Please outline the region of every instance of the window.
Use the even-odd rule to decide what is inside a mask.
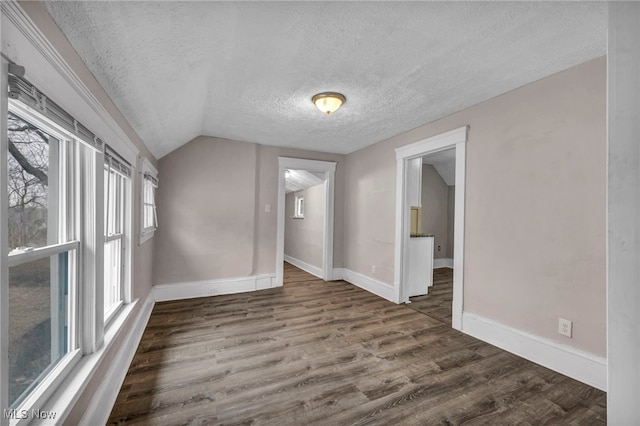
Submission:
[[[74,318],[76,299],[76,266],[79,242],[74,240],[68,218],[74,208],[74,197],[67,179],[75,170],[73,143],[36,124],[35,117],[11,107],[7,118],[8,148],[7,160],[9,304],[8,308],[9,334],[9,403],[12,408],[23,403],[47,376],[58,373],[66,364],[79,357]]]
[[[142,243],[153,236],[158,224],[156,209],[156,195],[155,193],[158,186],[157,173],[145,158],[143,165],[142,196],[141,223],[141,243]]]
[[[128,241],[126,237],[130,212],[129,198],[131,169],[129,165],[107,146],[105,150],[104,185],[104,313],[105,321],[108,321],[123,303],[125,294],[125,286],[127,279],[125,272],[127,264],[129,248]]]
[[[9,73],[8,112],[2,137],[2,162],[6,161],[7,173],[2,178],[2,187],[6,183],[7,192],[2,194],[2,217],[7,217],[7,226],[2,228],[2,243],[7,251],[0,264],[4,278],[0,313],[10,332],[1,336],[2,378],[0,399],[9,401],[10,408],[18,411],[41,407],[53,396],[60,384],[72,374],[72,381],[86,373],[75,368],[83,355],[101,350],[105,334],[105,324],[119,312],[132,312],[118,307],[130,302],[131,169],[96,136],[27,81]],[[123,321],[113,321],[109,323],[122,325]],[[103,154],[108,164],[103,168]]]
[[[157,221],[155,199],[155,190],[158,186],[151,177],[145,174],[144,182],[143,215],[143,232],[149,232],[155,230],[157,227]]]
[[[304,195],[297,195],[295,196],[294,213],[294,218],[304,219]]]

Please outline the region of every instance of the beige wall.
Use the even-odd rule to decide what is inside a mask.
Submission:
[[[158,256],[154,267],[156,284],[198,281],[219,278],[244,277],[252,275],[256,172],[256,145],[250,143],[200,137],[174,151],[160,160],[160,175],[171,177],[162,181],[157,192],[157,213],[160,226],[156,232],[155,243]]]
[[[395,217],[395,186],[396,164],[394,148],[401,146],[392,140],[373,145],[346,156],[345,167],[345,184],[344,267],[356,272],[369,276],[386,283],[393,284],[394,265]]]
[[[464,309],[518,329],[602,356],[606,353],[605,282],[605,165],[606,71],[604,58],[599,58],[528,85],[439,120],[348,155],[346,161],[345,268],[371,276],[371,265],[377,265],[377,279],[393,284],[395,209],[395,148],[466,125],[470,125],[466,164],[466,212]],[[559,315],[574,321],[574,337],[570,340],[556,333]]]
[[[334,198],[335,196],[334,219],[334,268],[343,267],[343,248],[345,197],[345,156],[340,154],[333,154],[270,146],[259,145],[258,182],[258,203],[260,207],[257,212],[256,253],[255,273],[274,273],[275,269],[277,217],[278,165],[278,156],[315,160],[336,162]],[[267,203],[271,205],[271,213],[264,213],[264,207]]]
[[[286,194],[285,211],[285,235],[284,254],[321,269],[323,265],[323,258],[325,203],[325,183],[300,191]],[[295,196],[304,196],[304,218],[294,218]]]
[[[427,165],[423,164],[422,169],[421,195],[422,213],[422,233],[434,234],[434,258],[445,258],[447,250],[447,227],[448,217],[447,213],[448,203],[448,187],[440,175],[432,165]]]
[[[447,239],[446,258],[453,259],[454,247],[454,231],[455,209],[455,186],[449,186],[447,193]]]
[[[275,273],[278,172],[278,156],[284,156],[337,162],[335,192],[335,237],[343,234],[344,178],[344,156],[265,146],[251,143],[206,137],[199,137],[160,159],[160,176],[168,176],[161,183],[158,192],[158,215],[160,226],[155,237],[154,284],[163,284],[250,276],[258,274]],[[334,267],[342,267],[342,239],[334,237]],[[271,212],[265,212],[267,203]]]

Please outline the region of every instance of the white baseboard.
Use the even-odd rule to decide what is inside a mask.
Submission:
[[[452,258],[437,258],[439,259],[434,259],[433,267],[434,269],[439,268],[449,268],[453,269],[454,265],[453,260]]]
[[[607,384],[607,359],[601,357],[519,330],[510,327],[492,320],[470,313],[463,313],[462,330],[465,333],[548,368],[602,390],[606,392]]]
[[[395,290],[393,286],[364,275],[345,268],[335,268],[333,278],[336,280],[341,279],[372,293],[395,303],[394,300]]]
[[[284,254],[284,261],[305,271],[312,275],[317,277],[323,279],[323,271],[322,269],[300,260],[292,257],[288,255]]]
[[[152,290],[154,300],[161,301],[177,300],[218,295],[231,294],[261,290],[275,287],[275,274],[264,274],[260,275],[207,281],[188,282],[169,284],[155,285]]]
[[[121,387],[140,342],[155,303],[152,292],[150,292],[135,321],[131,329],[120,346],[120,349],[112,361],[105,376],[109,380],[103,380],[94,394],[79,424],[84,425],[106,424]]]

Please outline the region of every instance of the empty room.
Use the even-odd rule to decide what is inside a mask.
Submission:
[[[587,424],[640,425],[640,2],[403,2],[33,1],[5,0],[1,6],[2,97],[0,231],[0,426],[48,424],[113,425],[245,424],[268,425]]]

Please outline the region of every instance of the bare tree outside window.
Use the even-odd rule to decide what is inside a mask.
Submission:
[[[37,383],[60,356],[51,339],[58,339],[58,332],[52,333],[52,309],[51,302],[52,294],[59,291],[60,280],[57,274],[53,273],[52,262],[62,265],[61,270],[66,268],[66,263],[60,263],[58,254],[50,258],[45,258],[9,267],[9,400],[12,405],[18,402]],[[50,171],[51,149],[57,149],[57,143],[52,145],[54,139],[37,127],[15,115],[8,113],[8,148],[7,165],[8,187],[8,242],[10,255],[33,248],[43,247],[57,242],[57,226],[49,223],[51,197],[57,198],[59,194],[50,192]],[[67,352],[62,344],[61,350]],[[66,254],[61,258],[66,261]]]
[[[48,183],[49,165],[49,135],[27,122],[12,114],[8,114],[8,186],[9,208],[8,216],[9,228],[9,250],[24,247],[40,247],[47,244]]]

